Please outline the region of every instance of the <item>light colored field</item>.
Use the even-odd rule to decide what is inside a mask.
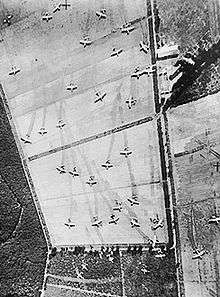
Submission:
[[[121,133],[95,141],[89,143],[84,145],[31,162],[30,165],[32,175],[49,229],[56,245],[66,244],[111,243],[129,243],[147,242],[147,237],[153,239],[153,233],[151,229],[150,217],[154,217],[158,213],[162,218],[165,215],[164,210],[160,173],[158,166],[158,148],[156,142],[156,133],[152,133],[154,126],[149,123],[142,126],[133,128]],[[115,204],[115,199],[123,202],[123,210],[121,214],[119,213],[120,220],[118,225],[109,225],[108,222],[112,212],[112,208]],[[56,168],[62,158],[67,168],[71,170],[74,163],[80,172],[80,177],[73,178],[68,173],[61,175],[57,172]],[[94,214],[103,220],[103,226],[98,233],[97,228],[90,225]],[[126,142],[132,150],[132,155],[127,159],[119,154]],[[132,193],[137,194],[140,200],[140,205],[131,207],[127,199],[131,197]],[[134,217],[138,218],[143,233],[139,233],[138,228],[131,228],[130,223],[130,217]],[[85,183],[92,174],[97,178],[98,184],[92,188]],[[70,230],[63,225],[69,217],[75,222],[77,226]],[[101,167],[101,166],[109,156],[114,167],[108,170]],[[159,238],[162,242],[166,241],[166,233],[162,230],[157,232]]]
[[[70,287],[66,286],[47,286],[47,288],[45,292],[45,297],[54,297],[58,296],[65,297],[84,297],[101,296],[105,297],[110,295],[98,292],[92,292],[84,290],[76,289],[71,289]],[[115,295],[111,295],[109,296],[120,297],[116,295]]]
[[[154,117],[154,106],[151,76],[143,75],[139,80],[130,77],[136,66],[143,68],[150,65],[150,55],[140,51],[139,42],[144,39],[146,43],[148,39],[147,20],[139,20],[146,15],[145,1],[139,0],[131,4],[131,1],[113,1],[107,3],[95,1],[69,1],[72,5],[70,10],[63,10],[54,14],[50,22],[43,22],[41,18],[43,13],[52,9],[52,4],[49,0],[25,5],[28,18],[18,20],[18,15],[14,11],[14,19],[18,23],[4,29],[2,35],[5,40],[0,46],[2,64],[0,72],[0,76],[19,136],[30,135],[31,144],[21,144],[26,158],[37,155],[36,159],[28,164],[36,191],[54,244],[59,245],[118,243],[144,243],[153,238],[150,219],[157,214],[166,221],[160,173],[159,152],[156,124],[154,120],[86,143],[39,158],[38,154],[115,128],[149,116]],[[119,215],[119,225],[109,225],[108,222],[116,199],[123,203],[123,211]],[[80,172],[80,177],[74,178],[67,173],[62,175],[57,172],[56,167],[63,164],[70,171],[75,165]],[[121,33],[120,27],[128,21],[134,21],[135,30],[128,35]],[[107,10],[108,16],[106,20],[98,20],[95,13],[103,4]],[[84,34],[88,34],[93,42],[91,46],[84,48],[78,43]],[[92,217],[96,215],[103,220],[103,227],[98,229],[91,226]],[[164,228],[156,231],[159,241],[167,242],[166,222]],[[127,200],[132,194],[138,195],[140,206],[131,206]],[[8,73],[12,64],[20,67],[21,71],[14,77],[9,77]],[[96,91],[107,92],[103,102],[94,103]],[[98,183],[93,188],[85,183],[91,175],[96,176]],[[132,155],[126,158],[119,153],[127,145],[132,151]],[[110,57],[113,47],[124,49],[119,57]],[[130,217],[137,217],[141,228],[131,228]],[[107,171],[101,165],[109,158],[115,166]],[[126,100],[132,96],[137,101],[131,110],[127,107]],[[64,224],[69,217],[76,223],[76,227],[69,229]],[[77,84],[77,90],[70,92],[65,89],[71,81]],[[67,124],[61,131],[55,126],[60,118]],[[45,127],[48,133],[42,137],[38,132],[41,127]]]
[[[183,272],[186,296],[192,297],[208,297],[219,296],[219,266],[220,260],[219,249],[220,245],[219,238],[219,226],[214,224],[208,224],[209,218],[214,214],[219,216],[220,198],[220,174],[216,169],[215,165],[220,160],[212,152],[220,153],[219,130],[220,116],[219,93],[182,106],[170,111],[169,118],[173,148],[173,152],[175,155],[176,179],[176,186],[178,190],[177,202],[183,263]],[[207,252],[201,259],[192,260],[193,252],[196,248],[203,249]],[[201,147],[198,140],[204,144],[204,148],[193,153],[192,150]],[[182,154],[187,151],[192,153]]]
[[[153,108],[152,93],[151,78],[146,77],[140,78],[140,81],[132,80],[128,76],[123,79],[109,84],[102,88],[102,92],[106,92],[107,94],[103,102],[93,103],[96,98],[94,90],[88,91],[81,95],[77,95],[72,98],[58,102],[32,112],[16,118],[17,125],[19,128],[19,133],[21,137],[30,131],[32,145],[25,145],[25,152],[30,156],[56,147],[70,142],[74,134],[74,141],[78,140],[116,127],[145,117],[153,115],[154,110]],[[66,124],[65,130],[69,130],[70,137],[64,137],[62,141],[60,139],[60,129],[56,128],[57,122],[61,117]],[[132,95],[138,100],[136,105],[129,111],[126,101]],[[48,134],[42,137],[38,132],[43,125],[47,130]],[[147,86],[147,91],[143,89]]]

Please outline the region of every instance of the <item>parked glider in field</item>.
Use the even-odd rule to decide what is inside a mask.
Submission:
[[[121,32],[123,33],[126,33],[128,36],[130,33],[131,32],[136,28],[134,26],[129,23],[125,24],[122,26]]]
[[[136,227],[140,227],[140,225],[137,218],[135,217],[134,217],[130,219],[131,226],[132,228]]]
[[[93,219],[92,226],[99,227],[101,227],[103,222],[101,221],[103,220],[98,219],[98,216],[94,216]]]
[[[59,120],[58,121],[56,127],[60,129],[61,129],[67,124],[61,119]]]
[[[12,75],[16,76],[15,75],[21,71],[21,69],[15,66],[13,66],[12,65],[11,70],[9,73],[10,77]]]
[[[122,155],[126,157],[127,158],[130,154],[131,156],[132,152],[129,148],[129,147],[126,146],[120,153]]]
[[[111,57],[117,56],[118,57],[123,51],[123,49],[119,49],[113,48],[112,50]]]
[[[96,98],[94,102],[96,103],[100,101],[103,102],[103,100],[107,94],[105,93],[107,92],[100,93],[102,92],[96,92]]]
[[[28,135],[24,136],[26,137],[21,137],[21,141],[22,141],[26,144],[31,144],[32,143],[30,139],[30,136]]]
[[[148,53],[149,49],[149,46],[142,41],[139,43],[140,47],[140,51],[142,51],[146,53]]]
[[[92,44],[92,43],[91,39],[87,36],[83,37],[80,41],[80,44],[83,45],[84,49],[85,48],[90,45]]]
[[[113,207],[113,211],[117,211],[121,212],[122,210],[122,202],[120,202],[116,200],[115,202],[115,206]]]
[[[66,224],[65,222],[65,226],[69,227],[69,229],[76,226],[75,223],[72,222],[70,218],[69,218],[67,222]]]
[[[100,165],[103,167],[107,170],[113,167],[113,165],[110,160],[107,160],[104,164]]]
[[[131,197],[127,199],[130,203],[132,207],[134,205],[139,205],[139,203],[137,195],[132,195]]]
[[[41,127],[38,132],[39,134],[43,136],[43,135],[47,134],[47,131],[45,127]]]
[[[137,101],[137,100],[132,97],[134,96],[130,96],[129,99],[126,100],[126,104],[127,104],[129,109],[131,109],[134,105],[135,107],[135,105]]]
[[[113,215],[112,213],[111,218],[109,222],[109,224],[117,224],[119,220],[119,217],[116,217],[114,213]]]
[[[218,225],[219,222],[220,224],[220,216],[213,215],[212,217],[211,215],[211,217],[208,221],[209,224],[213,224],[213,223],[217,225]]]
[[[194,256],[193,254],[192,259],[202,259],[202,257],[206,252],[206,251],[202,249],[202,250],[197,249],[193,252]]]
[[[151,225],[152,230],[155,230],[159,228],[163,228],[164,226],[164,221],[163,219],[159,219],[159,218],[158,214],[157,214],[155,219],[150,218],[150,220],[152,224],[152,227]]]
[[[4,18],[3,23],[6,24],[11,25],[11,20],[13,16],[14,15],[8,15]]]
[[[52,19],[52,15],[51,15],[47,12],[42,16],[42,20],[48,22]]]
[[[61,8],[62,4],[60,3],[59,3],[54,7],[53,12],[53,13],[57,13],[56,12],[61,10]]]
[[[79,176],[79,172],[77,171],[76,167],[72,167],[74,168],[68,172],[68,173],[74,177],[75,177]]]
[[[57,166],[56,169],[60,174],[62,174],[66,173],[65,165],[60,165],[62,166]]]
[[[104,19],[106,19],[107,18],[106,9],[102,8],[104,9],[100,9],[99,11],[96,11],[96,15],[98,16],[99,20]]]
[[[67,85],[66,90],[67,88],[67,90],[72,92],[77,89],[77,85],[71,82]]]
[[[95,185],[96,183],[97,185],[97,181],[96,181],[94,176],[90,176],[88,181],[86,183],[91,186]]]
[[[134,71],[131,75],[131,77],[137,78],[138,79],[143,75],[145,74],[149,76],[149,74],[153,73],[155,70],[152,66],[148,66],[142,69],[141,70],[139,66],[137,67],[136,67]]]

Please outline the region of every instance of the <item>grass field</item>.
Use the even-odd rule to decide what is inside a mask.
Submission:
[[[213,214],[219,215],[220,176],[215,165],[219,162],[218,154],[220,149],[218,128],[219,124],[219,105],[218,94],[201,99],[199,102],[188,104],[170,111],[169,119],[173,144],[173,151],[175,158],[176,182],[176,186],[178,190],[177,201],[177,208],[179,220],[183,262],[184,281],[185,281],[186,296],[219,296],[219,229],[218,225],[208,223],[208,221]],[[199,260],[191,260],[195,249],[205,250],[206,254]]]

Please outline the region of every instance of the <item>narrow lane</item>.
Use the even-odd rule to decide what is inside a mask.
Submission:
[[[145,123],[152,121],[154,118],[154,116],[149,116],[133,122],[125,124],[109,130],[104,131],[88,137],[73,142],[68,144],[57,147],[48,151],[43,152],[29,157],[28,160],[28,161],[32,161],[40,158],[45,157],[58,152],[61,151],[87,143],[98,139],[107,136],[123,131],[123,130],[131,128],[135,126],[138,126]]]
[[[178,296],[185,296],[185,293],[183,279],[183,271],[182,267],[181,250],[179,230],[177,214],[177,211],[172,208],[176,205],[175,189],[173,175],[173,169],[171,155],[169,135],[168,126],[168,121],[166,116],[166,112],[163,112],[162,116],[157,118],[157,126],[160,156],[161,171],[163,183],[163,187],[165,206],[167,223],[168,233],[169,247],[174,247],[173,252],[173,257],[175,257],[175,262],[178,263],[177,273],[178,285]],[[157,60],[156,53],[156,39],[155,35],[153,6],[156,4],[156,0],[147,0],[147,11],[150,45],[151,57],[151,61],[152,65],[156,65]],[[154,101],[156,114],[160,113],[160,105],[159,86],[157,72],[157,67],[153,73],[152,77],[153,79]],[[165,144],[166,146],[166,154],[165,151]],[[169,180],[169,186],[168,184],[168,178]],[[170,186],[170,194],[169,192],[169,188]]]

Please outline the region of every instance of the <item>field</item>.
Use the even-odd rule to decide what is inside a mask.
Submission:
[[[219,66],[219,40],[220,34],[219,9],[219,1],[214,0],[210,1],[201,0],[195,1],[188,0],[184,1],[163,1],[158,0],[154,2],[159,11],[160,23],[158,37],[158,46],[161,46],[161,42],[170,44],[174,43],[179,45],[181,54],[189,53],[193,56],[196,62],[195,69],[186,73],[185,77],[182,78],[181,83],[173,89],[172,100],[172,105],[173,107],[193,101],[198,100],[202,97],[218,92],[220,90],[219,77],[220,73]]]
[[[142,75],[139,79],[130,77],[137,65],[141,69],[150,65],[150,53],[141,52],[139,44],[141,40],[148,41],[148,31],[146,19],[142,9],[145,1],[140,1],[130,8],[129,4],[110,6],[112,20],[98,22],[96,17],[90,9],[86,12],[89,23],[85,23],[84,16],[74,21],[71,13],[66,12],[70,18],[60,28],[59,26],[65,11],[55,15],[59,20],[40,24],[47,37],[42,34],[39,38],[45,47],[39,52],[38,44],[32,43],[32,55],[36,54],[35,58],[23,64],[25,68],[14,78],[3,78],[5,91],[24,153],[27,160],[32,179],[53,244],[57,247],[82,244],[109,244],[148,243],[154,236],[151,226],[150,218],[160,217],[166,221],[160,167],[159,148],[155,116],[151,75]],[[108,223],[117,199],[122,205],[122,212],[114,214],[120,217],[118,225]],[[84,49],[78,42],[89,25],[89,34],[94,43]],[[19,39],[24,38],[25,47],[19,48],[19,60],[15,63],[20,63],[28,48],[28,34],[23,35],[18,27]],[[119,28],[123,23],[123,18],[134,23],[134,29],[129,35],[121,33]],[[159,242],[167,242],[166,222],[164,228],[156,230]],[[91,226],[95,215],[103,221],[103,226],[99,228]],[[136,195],[141,205],[132,206],[128,200],[132,195]],[[87,183],[91,175],[96,177],[98,183],[91,188]],[[74,178],[68,173],[75,166],[79,172],[79,177]],[[106,93],[104,100],[96,102],[96,92]],[[77,85],[77,89],[71,92],[66,89],[70,81]],[[111,57],[113,47],[124,51],[118,56]],[[132,154],[127,158],[120,154],[127,146]],[[130,222],[133,217],[138,220],[140,227],[132,228]],[[137,101],[130,110],[126,101],[132,97]],[[114,166],[108,170],[101,166],[109,159]],[[70,229],[64,225],[70,218],[77,226]],[[61,39],[63,44],[59,51],[50,53]],[[61,165],[65,166],[67,173],[61,175],[56,168]],[[18,39],[17,34],[8,41],[8,45],[12,42],[17,45]],[[57,128],[57,124],[60,119],[66,124],[62,129]],[[84,5],[79,3],[76,14],[80,15]],[[24,144],[21,139],[27,135],[31,143]],[[38,133],[42,126],[48,132],[43,136]],[[74,34],[66,30],[73,27],[79,28]],[[32,28],[26,30],[34,30],[34,23]],[[31,18],[36,17],[36,12]]]
[[[209,42],[219,33],[215,27],[216,23],[214,18],[213,22],[213,12],[214,8],[212,6],[215,1],[211,1],[199,0],[195,1],[191,0],[179,1],[170,1],[156,0],[159,11],[159,14],[161,19],[160,26],[160,35],[167,43],[173,42],[177,43],[180,47],[182,53],[189,51],[196,51],[198,46],[204,41]]]
[[[216,165],[219,161],[219,134],[218,130],[219,122],[219,105],[218,94],[210,96],[206,97],[195,103],[190,103],[184,106],[171,110],[168,116],[173,146],[173,153],[175,158],[176,186],[178,190],[177,201],[177,208],[180,227],[181,246],[183,262],[184,281],[186,293],[186,296],[219,296],[219,229],[218,225],[207,223],[212,215],[219,215],[220,176],[219,171]],[[192,260],[193,253],[196,249],[207,251],[202,259]]]
[[[153,238],[153,233],[151,229],[150,217],[155,217],[158,212],[160,217],[164,217],[163,197],[160,180],[160,175],[159,168],[154,164],[158,164],[158,158],[154,134],[150,131],[153,124],[145,124],[142,126],[132,128],[125,132],[103,138],[99,140],[90,142],[64,152],[54,154],[31,162],[31,169],[33,180],[37,182],[36,190],[37,190],[42,204],[42,208],[46,218],[55,246],[81,244],[133,243],[148,242],[148,238]],[[62,154],[64,154],[65,166],[70,170],[75,164],[80,172],[80,178],[74,178],[65,174],[62,175],[57,172],[56,167],[62,159]],[[118,213],[120,220],[118,225],[109,225],[110,216],[115,205],[115,200],[122,202],[123,208],[122,213]],[[103,220],[103,227],[97,234],[97,229],[91,226],[92,220],[95,215]],[[119,154],[120,152],[127,143],[132,150],[132,156],[127,159]],[[137,217],[141,226],[141,230],[131,228],[129,218],[133,216]],[[140,204],[136,206],[131,206],[127,199],[133,194],[138,195]],[[70,230],[63,225],[69,217],[76,223],[76,228]],[[98,181],[97,185],[93,185],[93,189],[86,183],[92,174],[96,177]],[[108,159],[110,154],[111,163],[115,166],[108,170],[100,166]],[[162,242],[167,241],[162,230],[158,234]],[[57,183],[60,187],[56,187]]]
[[[0,236],[0,285],[1,289],[0,296],[6,296],[7,293],[16,293],[22,296],[33,296],[42,287],[44,271],[45,270],[47,250],[46,242],[29,186],[23,167],[19,153],[6,112],[4,95],[1,89],[1,95],[0,106],[1,114],[0,119],[1,123],[0,158],[0,220],[1,227]]]
[[[45,296],[56,296],[60,294],[75,296],[85,296],[90,296],[90,294],[106,296],[150,296],[155,296],[159,297],[166,296],[176,296],[176,284],[175,265],[172,254],[167,253],[165,257],[161,259],[155,257],[148,251],[142,251],[137,247],[135,252],[132,248],[130,252],[127,250],[113,249],[113,256],[111,248],[97,251],[93,250],[76,255],[73,251],[63,251],[57,254],[50,262],[47,273],[47,282]],[[109,257],[111,255],[111,262]]]

